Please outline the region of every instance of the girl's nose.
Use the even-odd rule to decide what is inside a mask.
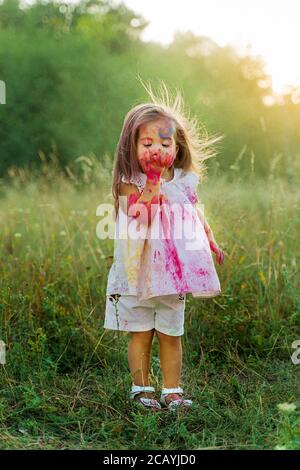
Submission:
[[[153,155],[155,155],[159,153],[160,151],[161,153],[161,147],[159,146],[155,147],[153,147],[152,151]]]

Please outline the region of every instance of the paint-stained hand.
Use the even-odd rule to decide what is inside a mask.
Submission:
[[[147,148],[139,158],[140,163],[144,171],[148,178],[157,181],[159,180],[165,168],[171,167],[174,161],[175,156],[166,152],[167,153],[162,153],[160,148],[155,152],[149,151]]]
[[[223,264],[224,260],[225,254],[221,248],[218,245],[215,241],[211,241],[209,242],[211,250],[216,254],[216,260],[218,264]]]

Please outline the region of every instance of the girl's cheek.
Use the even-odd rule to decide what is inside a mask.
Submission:
[[[164,151],[164,155],[167,156],[172,157],[170,158],[174,158],[175,154],[175,152],[172,148],[172,150],[166,149]]]
[[[139,154],[138,157],[140,161],[146,161],[148,157],[149,153],[149,151],[147,148],[146,150],[142,150]]]
[[[166,152],[164,156],[165,156],[166,160],[166,163],[171,166],[173,163],[175,159],[175,153],[173,152]]]
[[[175,157],[175,153],[174,152],[170,152],[166,155],[168,155],[170,159],[174,159]]]

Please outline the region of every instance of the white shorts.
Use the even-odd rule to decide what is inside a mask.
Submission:
[[[129,295],[111,294],[106,296],[106,306],[104,328],[108,329],[133,332],[142,331],[148,331],[153,329],[171,336],[180,336],[184,334],[184,314],[186,298],[186,294],[174,294],[155,297],[146,300],[138,301],[137,297],[133,295]]]

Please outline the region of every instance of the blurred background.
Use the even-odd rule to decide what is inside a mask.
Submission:
[[[203,1],[169,2],[128,0],[123,2],[106,0],[33,1],[1,0],[0,5],[0,79],[6,84],[6,103],[0,106],[0,178],[7,178],[11,166],[39,165],[54,153],[62,169],[78,156],[92,154],[105,166],[111,162],[125,113],[135,104],[146,98],[145,92],[136,79],[137,74],[154,85],[162,78],[170,88],[179,87],[192,111],[209,132],[217,132],[225,135],[218,158],[208,163],[217,171],[231,175],[255,172],[257,177],[265,177],[273,170],[288,178],[299,177],[300,111],[300,64],[296,57],[300,33],[296,22],[300,12],[299,3],[293,0],[269,2],[226,0]]]

